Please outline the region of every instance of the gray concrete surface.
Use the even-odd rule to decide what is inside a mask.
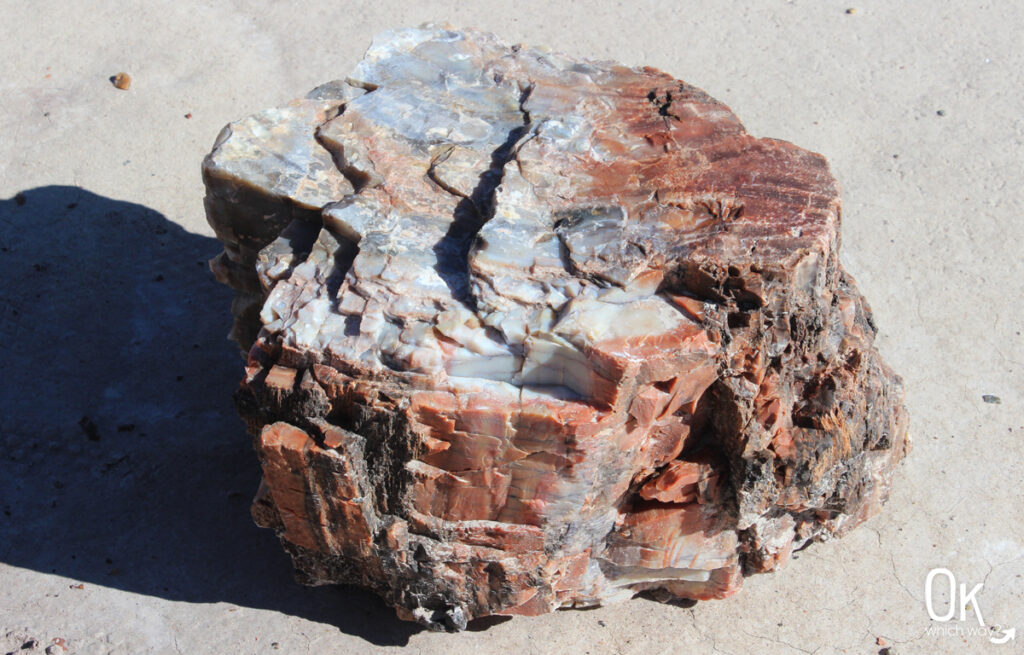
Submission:
[[[876,653],[886,644],[897,653],[1024,653],[1024,634],[1002,645],[989,642],[989,625],[1024,631],[1024,467],[1024,320],[1024,95],[1023,4],[1016,2],[838,2],[811,0],[748,2],[277,2],[37,2],[0,0],[0,344],[4,349],[0,412],[0,653],[37,639],[39,651],[61,638],[72,653],[471,653]],[[215,284],[202,263],[219,249],[204,221],[199,164],[223,123],[290,99],[349,70],[376,31],[431,20],[492,30],[509,40],[551,45],[575,54],[656,66],[703,88],[732,107],[755,135],[780,137],[827,155],[845,189],[843,258],[875,309],[883,355],[906,379],[915,445],[884,513],[846,539],[805,549],[779,574],[750,578],[742,595],[685,609],[638,599],[612,607],[509,620],[457,635],[428,633],[398,621],[380,601],[358,589],[300,588],[273,536],[252,526],[246,511],[259,471],[229,397],[241,372],[239,359],[227,341],[229,293]],[[963,620],[930,620],[925,601],[925,576],[936,567],[948,568],[968,590],[982,583]],[[107,81],[118,70],[130,73],[135,83],[125,93]],[[949,597],[935,591],[935,609],[943,614]]]

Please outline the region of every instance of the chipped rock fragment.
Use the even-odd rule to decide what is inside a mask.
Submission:
[[[509,46],[488,34],[427,26],[382,34],[347,78],[321,86],[304,98],[226,126],[203,165],[208,219],[225,248],[210,264],[217,278],[236,289],[234,337],[249,354],[236,403],[254,438],[264,477],[252,509],[256,522],[277,532],[305,584],[353,583],[375,590],[404,618],[449,631],[487,615],[534,615],[565,607],[591,607],[648,591],[660,598],[719,599],[739,591],[744,574],[774,570],[806,543],[840,536],[879,511],[896,465],[909,450],[902,384],[875,351],[872,312],[839,262],[840,191],[823,157],[782,141],[751,137],[729,109],[700,90],[656,70],[576,59],[541,48]]]

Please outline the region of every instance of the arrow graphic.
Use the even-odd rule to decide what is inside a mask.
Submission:
[[[1003,631],[1003,636],[998,638],[994,636],[990,637],[990,642],[996,644],[1003,644],[1015,639],[1015,628],[1010,628]]]

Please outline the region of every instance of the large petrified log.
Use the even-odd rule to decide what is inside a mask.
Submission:
[[[534,614],[627,598],[641,591],[692,599],[720,598],[738,591],[744,573],[773,570],[801,545],[843,534],[881,509],[895,465],[909,449],[901,383],[874,351],[872,314],[839,262],[840,191],[823,158],[781,141],[750,137],[730,110],[704,93],[659,71],[574,59],[542,49],[507,46],[490,35],[428,27],[382,34],[347,79],[325,85],[301,100],[227,126],[204,164],[207,217],[226,247],[211,268],[236,290],[234,336],[249,354],[237,404],[255,440],[265,479],[252,508],[258,524],[275,529],[307,584],[353,583],[374,589],[406,618],[453,630],[482,615]]]

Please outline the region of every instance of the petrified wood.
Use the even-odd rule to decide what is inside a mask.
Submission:
[[[773,570],[806,543],[841,535],[880,510],[895,466],[909,449],[901,380],[878,358],[870,309],[839,262],[840,191],[823,157],[782,141],[750,137],[729,109],[698,89],[653,69],[575,59],[543,49],[507,46],[488,34],[424,27],[379,36],[348,78],[318,88],[305,98],[227,126],[204,163],[207,216],[226,250],[210,264],[218,278],[236,288],[234,336],[249,354],[236,403],[254,438],[265,478],[252,508],[257,523],[276,530],[305,584],[354,583],[377,591],[404,617],[436,628],[461,629],[473,617],[539,613],[606,603],[649,590],[664,598],[719,599],[738,591],[744,574]]]

